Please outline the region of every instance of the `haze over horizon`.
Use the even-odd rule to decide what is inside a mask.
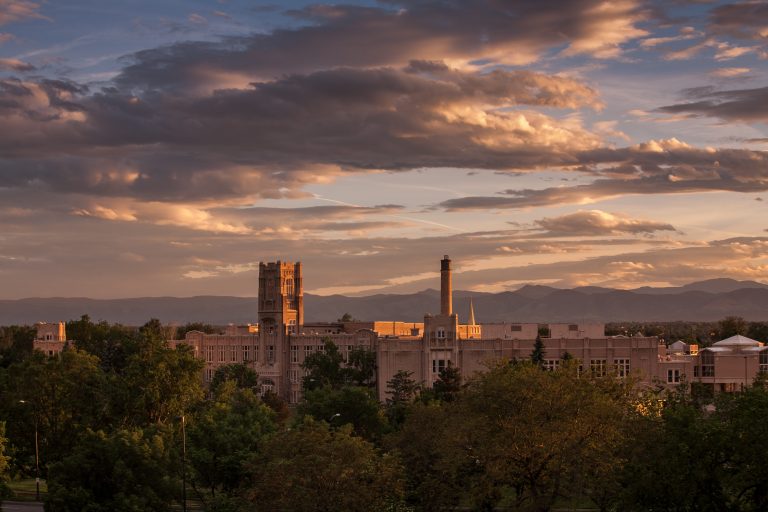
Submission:
[[[407,293],[436,286],[442,254],[452,256],[456,289],[499,292],[530,283],[560,287],[595,286],[628,289],[644,286],[673,286],[720,277],[768,282],[768,4],[763,2],[602,0],[533,1],[360,1],[329,4],[296,0],[275,3],[234,0],[134,1],[129,7],[90,0],[66,1],[0,0],[0,299],[39,297],[256,296],[258,261],[302,260],[307,294]]]

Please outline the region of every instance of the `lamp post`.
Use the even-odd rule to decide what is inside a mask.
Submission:
[[[35,432],[34,436],[35,444],[35,456],[36,478],[36,501],[40,501],[40,480],[39,457],[38,427],[38,419],[36,411],[34,415],[35,419]],[[24,400],[19,400],[19,404],[26,404],[30,402]]]
[[[186,485],[186,438],[185,421],[185,417],[183,414],[181,417],[182,435],[182,508],[183,512],[187,512]]]
[[[333,420],[336,418],[341,416],[341,414],[339,413],[335,413],[328,419],[329,426],[332,426]]]

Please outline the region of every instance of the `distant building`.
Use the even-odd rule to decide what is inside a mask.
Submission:
[[[202,381],[209,383],[218,367],[234,363],[245,363],[259,374],[259,391],[273,390],[292,404],[301,400],[302,362],[312,353],[324,350],[324,340],[330,339],[346,358],[355,347],[370,350],[376,353],[378,397],[383,401],[387,396],[386,384],[400,369],[412,372],[412,379],[430,385],[438,378],[440,371],[450,365],[458,367],[466,378],[483,371],[495,360],[529,360],[539,329],[537,323],[476,323],[474,308],[471,304],[468,324],[461,324],[452,307],[452,261],[446,255],[441,261],[441,297],[439,314],[425,314],[424,322],[366,321],[304,323],[302,264],[283,262],[259,263],[258,325],[229,326],[223,334],[207,334],[197,331],[189,331],[183,340],[171,341],[172,345],[185,344],[191,346],[196,356],[206,361]],[[621,377],[635,375],[642,385],[662,384],[672,387],[684,381],[701,383],[717,391],[734,391],[750,384],[759,371],[768,371],[768,349],[762,343],[737,335],[698,352],[698,346],[677,342],[668,347],[656,337],[630,336],[606,336],[603,323],[556,323],[547,325],[547,336],[541,336],[544,347],[544,367],[549,370],[557,369],[566,355],[577,361],[581,369],[599,375],[615,372]],[[65,344],[64,323],[39,325],[35,348],[52,355],[61,351]]]
[[[58,354],[63,350],[67,343],[65,322],[50,323],[39,322],[35,324],[36,330],[36,336],[33,342],[33,349],[41,351],[50,356]]]

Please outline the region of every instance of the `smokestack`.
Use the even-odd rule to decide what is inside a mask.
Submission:
[[[450,259],[446,254],[441,262],[441,315],[445,315],[448,316],[452,314],[452,289]]]

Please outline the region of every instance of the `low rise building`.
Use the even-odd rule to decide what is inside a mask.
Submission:
[[[185,344],[191,346],[195,355],[205,361],[203,381],[209,384],[217,368],[232,363],[246,364],[258,373],[261,392],[274,391],[292,404],[300,401],[304,372],[302,365],[308,356],[324,349],[326,339],[332,341],[346,358],[352,350],[361,348],[375,352],[377,364],[376,378],[378,395],[382,401],[387,398],[387,383],[400,370],[411,372],[414,380],[431,385],[449,365],[458,367],[466,378],[483,371],[497,360],[529,360],[540,331],[537,323],[477,323],[472,305],[467,324],[461,324],[452,307],[451,261],[446,255],[441,262],[441,298],[439,314],[425,314],[423,322],[361,321],[318,323],[304,323],[302,264],[282,262],[261,263],[259,267],[259,295],[258,324],[242,326],[230,326],[219,335],[190,330],[183,340],[172,341],[172,345]],[[634,336],[606,336],[604,323],[551,323],[543,329],[544,368],[556,370],[565,358],[576,359],[582,370],[602,375],[615,371],[620,377],[634,375],[642,385],[675,386],[685,381],[709,386],[715,391],[734,391],[750,384],[759,371],[768,371],[768,350],[759,342],[737,335],[698,352],[698,346],[677,342],[668,347],[656,337]],[[35,348],[54,355],[65,346],[64,323],[39,325]]]

